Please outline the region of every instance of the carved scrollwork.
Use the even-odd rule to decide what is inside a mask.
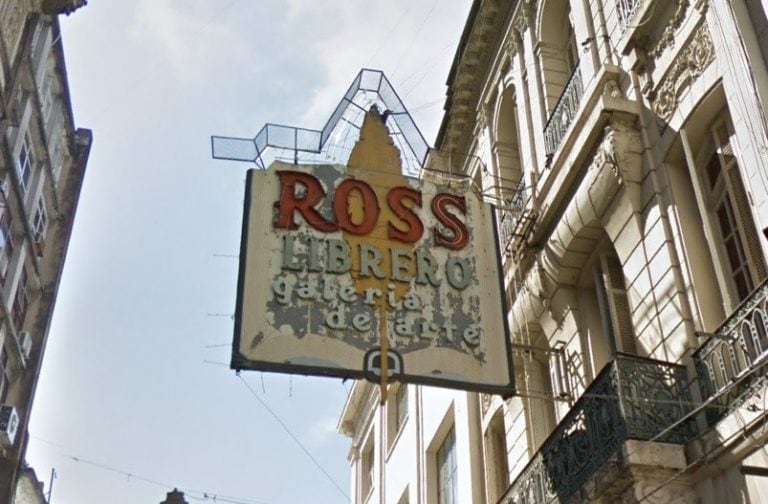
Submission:
[[[526,2],[521,3],[516,16],[513,21],[513,25],[517,31],[522,33],[528,28],[531,15],[531,11],[530,4]]]
[[[697,30],[688,46],[681,52],[673,63],[667,75],[655,93],[653,108],[660,118],[666,121],[671,117],[678,105],[678,98],[706,69],[714,60],[714,47],[705,22]]]
[[[648,55],[652,58],[656,59],[669,47],[674,47],[675,41],[675,34],[682,24],[686,16],[690,4],[689,0],[678,0],[678,5],[676,10],[669,23],[664,30],[660,38],[653,49],[648,51]]]

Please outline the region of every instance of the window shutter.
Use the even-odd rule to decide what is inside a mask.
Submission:
[[[617,257],[608,255],[605,259],[605,285],[613,322],[616,347],[619,352],[631,354],[637,354],[635,339],[630,307],[621,263]]]
[[[755,284],[761,284],[768,276],[768,275],[760,244],[760,239],[751,210],[751,206],[743,183],[740,175],[738,165],[734,163],[730,165],[727,171],[732,190],[733,202],[739,217],[741,230],[752,267],[752,271],[756,278]]]

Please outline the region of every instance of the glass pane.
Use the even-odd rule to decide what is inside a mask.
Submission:
[[[751,291],[749,278],[746,276],[744,271],[740,271],[740,272],[734,275],[734,279],[738,295],[740,301],[744,299],[748,296]]]
[[[727,240],[725,244],[728,256],[729,261],[732,267],[740,264],[740,260],[737,248],[737,244],[735,238],[730,238],[732,239]]]
[[[721,167],[719,159],[715,152],[710,159],[706,166],[706,171],[709,181],[711,189],[714,188],[721,172]]]

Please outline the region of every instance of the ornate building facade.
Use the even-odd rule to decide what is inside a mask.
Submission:
[[[0,225],[0,503],[29,502],[29,484],[17,484],[25,478],[24,457],[28,437],[27,425],[44,353],[53,309],[92,139],[91,131],[75,128],[57,15],[69,13],[86,3],[81,0],[0,0]]]
[[[768,126],[765,103],[768,98],[768,2],[764,0],[474,0],[449,77],[444,118],[435,148],[465,161],[460,170],[496,206],[518,394],[510,399],[408,386],[404,418],[396,405],[377,409],[375,386],[355,384],[339,425],[352,439],[353,501],[391,503],[718,502],[751,503],[768,501],[767,403],[768,319]]]

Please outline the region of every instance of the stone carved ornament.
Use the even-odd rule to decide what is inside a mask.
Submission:
[[[603,95],[614,98],[625,98],[618,84],[617,80],[611,79],[605,82],[603,91]]]
[[[482,131],[485,130],[488,124],[487,119],[486,113],[484,109],[480,109],[477,115],[476,119],[476,123],[478,130]]]
[[[678,5],[676,10],[663,32],[655,47],[648,51],[648,55],[654,59],[658,58],[664,51],[667,47],[674,47],[675,41],[675,34],[685,20],[686,14],[690,5],[689,0],[678,0]]]
[[[511,59],[517,55],[519,48],[519,43],[515,34],[511,33],[504,46],[504,51],[507,56]]]
[[[603,142],[599,145],[595,154],[591,168],[602,170],[609,168],[617,179],[621,179],[621,175],[616,153],[616,128],[612,125],[605,126]]]
[[[481,392],[480,397],[482,412],[484,414],[486,414],[491,404],[492,396],[489,394],[482,393]]]
[[[528,2],[521,3],[516,15],[513,21],[513,25],[515,29],[522,33],[528,28],[531,14],[531,7]]]
[[[672,116],[678,105],[678,98],[706,69],[714,60],[714,47],[706,23],[702,23],[695,33],[689,45],[683,49],[673,62],[670,69],[655,94],[653,109],[660,118],[666,121]]]

